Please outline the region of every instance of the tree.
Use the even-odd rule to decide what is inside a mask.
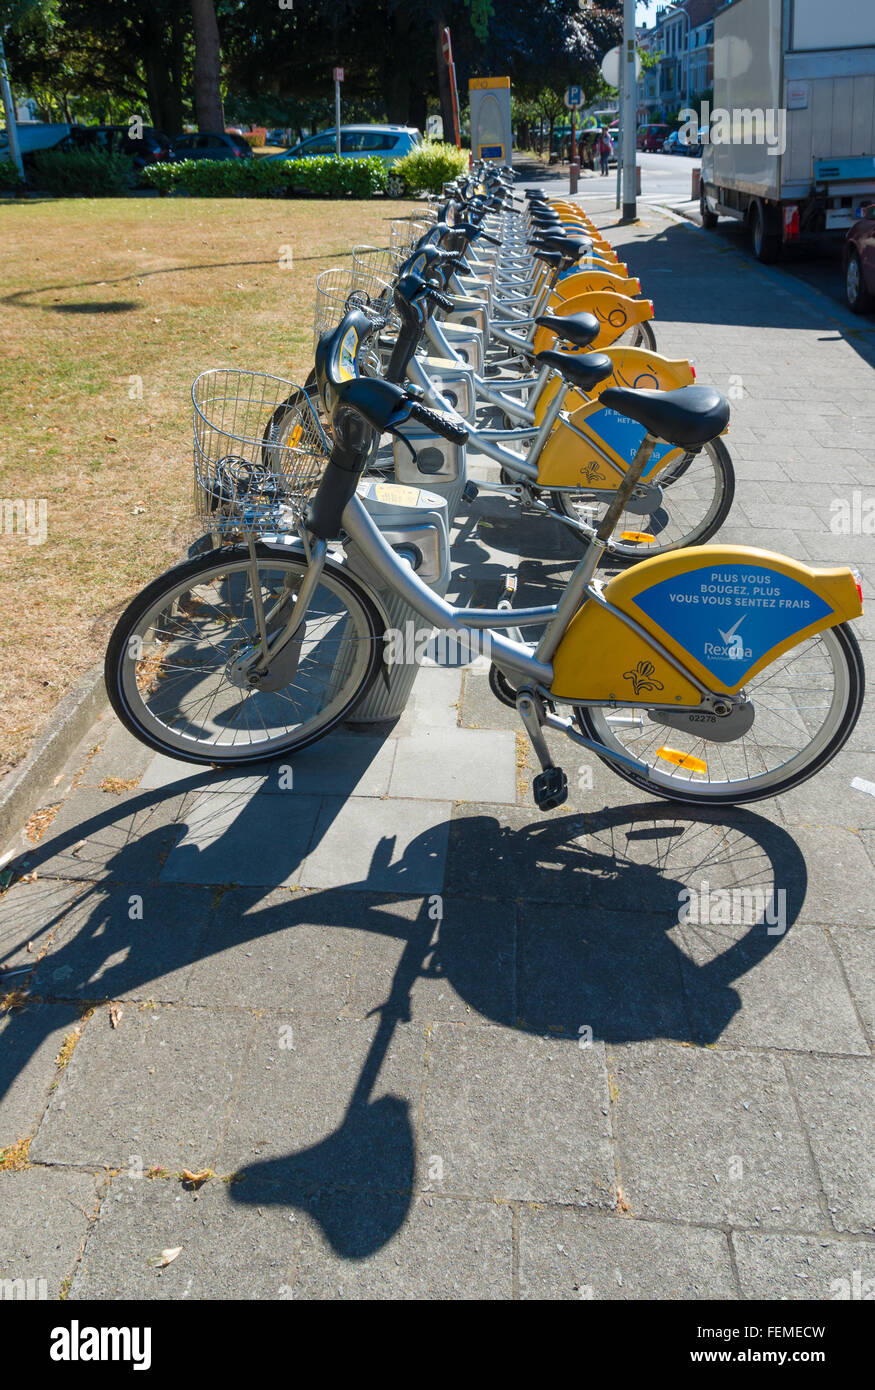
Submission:
[[[224,131],[225,122],[220,85],[220,47],[219,32],[213,0],[191,0],[195,50],[194,77],[196,119],[199,131]]]

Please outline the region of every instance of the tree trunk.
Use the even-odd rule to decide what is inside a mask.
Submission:
[[[191,0],[195,46],[194,82],[196,118],[199,131],[223,132],[225,127],[224,114],[220,86],[220,45],[218,28],[213,0]]]

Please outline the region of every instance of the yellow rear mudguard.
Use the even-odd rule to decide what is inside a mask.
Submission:
[[[563,301],[555,307],[554,312],[562,315],[583,312],[592,313],[600,320],[601,328],[598,336],[590,346],[590,350],[601,350],[612,343],[633,325],[653,318],[653,306],[649,300],[635,299],[608,291],[578,295]],[[537,328],[532,349],[536,353],[549,347],[554,335],[544,328]]]
[[[645,707],[699,704],[702,693],[666,660],[667,651],[713,693],[735,693],[784,653],[818,632],[861,615],[862,605],[854,574],[847,568],[814,569],[787,557],[749,547],[711,545],[643,560],[610,581],[603,590],[606,601],[644,628],[645,638],[590,598],[572,620],[556,652],[551,693],[562,700],[631,701]]]
[[[632,389],[672,390],[695,383],[695,372],[687,359],[671,359],[647,349],[620,346],[606,348],[605,353],[612,361],[614,368],[612,375],[592,388],[588,399],[595,399],[608,387],[622,387]],[[534,407],[536,424],[540,424],[547,406],[560,386],[560,377],[554,373],[547,382],[538,397]],[[576,391],[569,389],[562,408],[575,419],[574,412],[587,403],[587,399]],[[592,418],[591,427],[597,430],[599,420]]]
[[[641,293],[641,285],[637,279],[613,273],[615,269],[599,266],[583,268],[558,282],[551,294],[551,306],[556,302],[564,302],[581,294],[607,291],[633,298]]]

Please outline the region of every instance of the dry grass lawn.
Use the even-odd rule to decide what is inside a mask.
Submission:
[[[312,319],[315,275],[360,242],[387,245],[391,219],[411,212],[413,203],[381,201],[131,199],[0,203],[0,499],[47,499],[47,542],[35,545],[0,522],[0,567],[3,621],[0,630],[0,773],[21,759],[59,698],[102,654],[114,619],[134,592],[176,558],[189,537],[192,489],[190,384],[201,369],[228,365],[303,380],[312,365]]]

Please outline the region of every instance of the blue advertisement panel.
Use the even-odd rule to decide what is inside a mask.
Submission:
[[[633,602],[726,686],[734,687],[753,664],[774,647],[833,611],[825,601],[799,581],[761,566],[743,564],[710,566],[678,574],[639,593]]]

